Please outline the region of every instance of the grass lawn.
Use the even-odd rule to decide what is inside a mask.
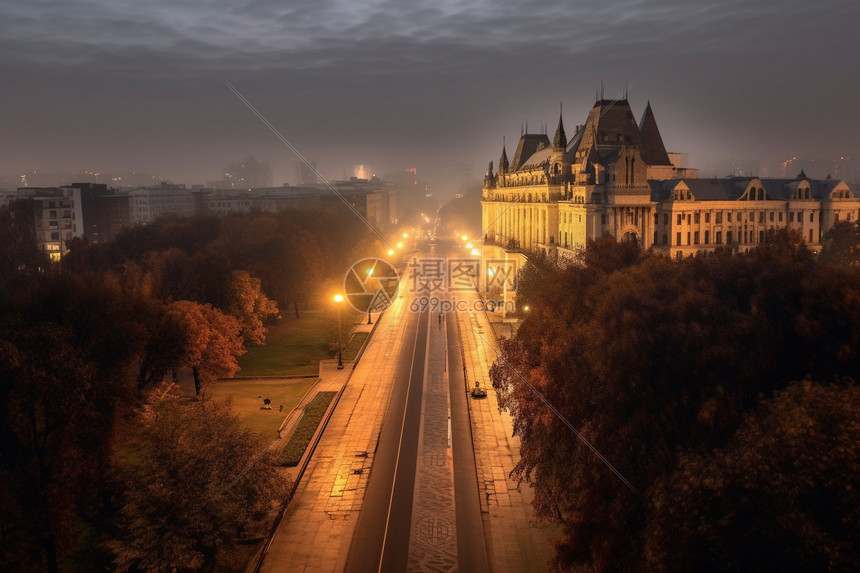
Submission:
[[[360,348],[368,336],[368,332],[356,332],[345,346],[343,352],[343,360],[354,360]]]
[[[337,393],[333,391],[318,392],[316,397],[308,406],[292,435],[281,453],[281,462],[284,466],[293,467],[297,466],[314,434],[318,428],[331,401]]]
[[[270,326],[265,346],[250,347],[247,353],[239,358],[239,376],[317,375],[319,370],[319,360],[335,357],[337,334],[336,316],[320,311],[305,311],[299,319],[285,318]],[[343,312],[343,337],[348,340],[348,332],[357,320],[358,314]]]
[[[316,380],[315,378],[282,380],[284,379],[219,380],[207,385],[206,392],[209,397],[220,402],[232,399],[233,412],[238,415],[243,425],[261,436],[261,443],[266,443],[276,437],[278,427],[287,415],[297,404]],[[262,398],[270,398],[272,410],[264,410],[260,408],[263,404]],[[283,412],[279,411],[279,405],[283,405]]]

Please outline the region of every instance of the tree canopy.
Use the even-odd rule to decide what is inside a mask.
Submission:
[[[786,233],[769,236],[768,243],[742,257],[726,253],[675,261],[632,251],[630,246],[605,240],[589,246],[582,263],[564,268],[543,264],[525,272],[520,281],[532,308],[513,339],[503,343],[501,356],[490,372],[502,406],[512,413],[515,434],[521,438],[521,458],[513,474],[535,486],[534,512],[538,518],[560,522],[564,534],[556,545],[555,565],[562,569],[581,564],[598,571],[652,570],[657,564],[643,561],[656,511],[655,493],[688,456],[708,456],[730,444],[751,413],[794,381],[810,377],[824,382],[854,375],[860,365],[860,276],[857,271],[821,264],[793,237]],[[729,535],[712,543],[741,543]],[[738,544],[727,552],[743,552]]]
[[[232,545],[234,540],[253,519],[258,519],[285,495],[287,484],[268,458],[252,464],[256,455],[257,437],[242,428],[237,418],[229,412],[229,407],[205,400],[183,404],[169,392],[157,392],[139,414],[137,420],[139,432],[132,440],[135,446],[117,470],[123,493],[117,527],[120,534],[108,542],[117,571],[199,571],[211,566],[219,549]]]

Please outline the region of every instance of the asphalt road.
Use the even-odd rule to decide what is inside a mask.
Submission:
[[[410,314],[407,330],[409,344],[403,345],[412,351],[402,353],[398,360],[395,383],[380,434],[379,443],[362,509],[352,543],[346,570],[357,573],[365,573],[370,571],[401,572],[406,570],[411,523],[422,393],[427,352],[429,312]]]
[[[436,560],[438,570],[488,571],[484,534],[480,509],[470,425],[457,322],[452,315],[439,322],[438,312],[410,312],[408,303],[401,308],[408,314],[403,353],[397,358],[395,381],[383,423],[367,489],[350,548],[346,571],[356,573],[419,570],[415,559]],[[450,441],[446,449],[444,430],[441,439],[442,458],[453,459],[453,476],[449,466],[450,500],[445,496],[428,495],[426,481],[415,474],[432,459],[432,470],[439,472],[438,410],[433,410],[433,399],[438,409],[440,389],[448,402],[450,421]],[[422,417],[435,411],[435,429],[422,425]],[[443,516],[447,513],[456,518],[456,526],[449,528]],[[450,529],[456,529],[456,540],[443,538]],[[426,524],[429,513],[433,524],[429,536]],[[435,550],[436,544],[440,545],[438,557],[426,554]],[[425,533],[424,539],[415,539],[418,530]],[[435,443],[437,447],[430,457],[430,446]],[[447,384],[439,388],[438,383],[447,379]]]

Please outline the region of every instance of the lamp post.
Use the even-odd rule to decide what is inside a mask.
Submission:
[[[341,313],[341,304],[344,299],[342,295],[338,294],[334,296],[334,300],[337,304],[338,318],[338,360],[337,369],[343,369],[344,367],[342,358],[342,354]]]
[[[373,302],[372,298],[371,300],[368,304],[367,315],[367,325],[371,325],[373,324],[371,320],[371,307]],[[373,272],[373,268],[371,267],[366,270],[369,279],[372,276]]]

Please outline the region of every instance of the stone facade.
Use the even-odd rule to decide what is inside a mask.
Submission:
[[[504,145],[496,174],[491,163],[484,180],[482,203],[482,225],[485,242],[511,251],[546,252],[561,258],[570,258],[590,240],[609,234],[620,240],[633,241],[668,256],[678,257],[726,247],[742,253],[763,240],[767,229],[796,228],[813,249],[819,247],[823,234],[838,220],[856,220],[860,214],[860,202],[844,180],[810,180],[802,173],[794,180],[749,178],[699,179],[697,170],[676,165],[680,154],[667,154],[649,102],[638,126],[627,100],[598,100],[568,142],[561,117],[552,143],[545,134],[522,134],[512,161],[508,160]]]

